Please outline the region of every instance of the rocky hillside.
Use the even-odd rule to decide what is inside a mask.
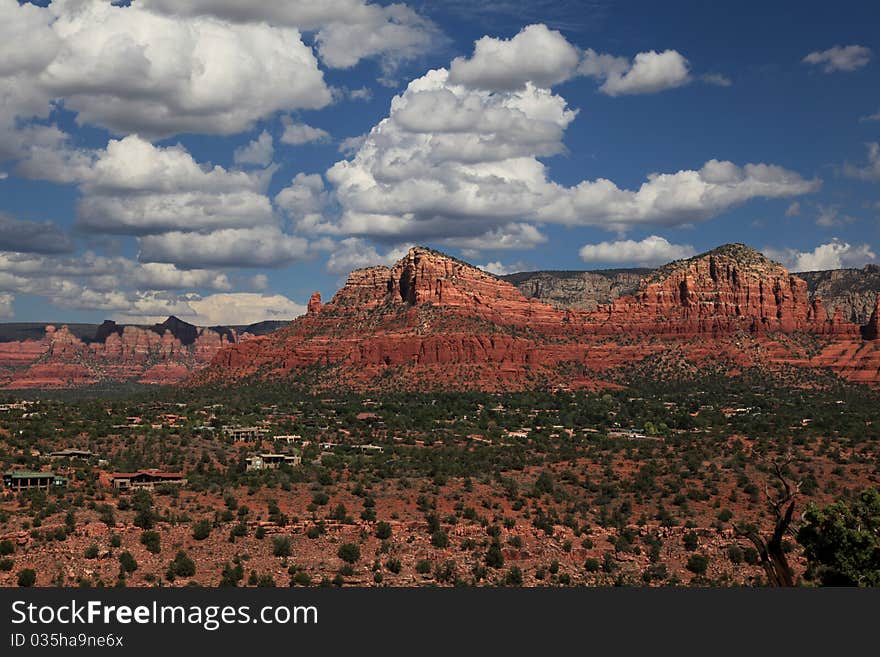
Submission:
[[[516,286],[526,298],[536,298],[560,308],[568,308],[590,312],[595,310],[599,304],[609,304],[621,296],[631,294],[637,290],[641,279],[653,271],[649,269],[620,269],[614,270],[579,271],[540,271],[516,273],[501,277]]]
[[[875,264],[859,269],[846,269],[797,273],[807,282],[811,295],[820,297],[829,315],[839,308],[845,318],[849,321],[860,323],[868,322],[880,289],[880,265]]]
[[[829,318],[819,300],[810,301],[806,283],[779,264],[743,244],[729,244],[691,258],[673,262],[657,269],[643,279],[636,293],[615,300],[609,309],[608,324],[621,333],[693,336],[710,334],[714,337],[745,331],[755,334],[800,332],[845,337],[859,337],[860,325],[846,322],[839,314]]]
[[[591,312],[562,308],[525,296],[515,285],[434,250],[416,247],[392,267],[373,267],[354,271],[328,304],[314,294],[307,313],[276,333],[220,349],[210,366],[192,378],[192,383],[227,382],[253,377],[270,379],[304,375],[315,377],[314,384],[331,386],[420,388],[429,387],[502,389],[560,385],[568,387],[608,385],[615,373],[652,355],[676,351],[696,365],[722,362],[729,366],[827,366],[852,379],[880,383],[880,344],[862,339],[871,335],[870,329],[826,313],[821,302],[812,300],[804,281],[745,245],[727,245],[699,256],[667,265],[641,278],[635,292],[596,306]]]
[[[285,324],[281,322],[266,322],[248,327],[197,327],[173,316],[163,322],[150,326],[120,325],[110,319],[99,325],[78,324],[74,326],[31,323],[0,324],[0,387],[11,389],[40,388],[66,388],[112,381],[133,381],[152,384],[176,383],[207,364],[223,346],[235,344]]]
[[[593,311],[601,304],[609,304],[619,297],[633,294],[637,290],[642,279],[651,276],[653,269],[612,269],[589,271],[543,271],[521,272],[501,277],[513,284],[528,298],[535,298],[560,308]],[[880,292],[880,265],[869,265],[861,269],[846,269],[797,273],[798,277],[806,282],[810,301],[820,298],[826,314],[833,317],[839,308],[844,320],[864,325],[869,319],[877,296]]]

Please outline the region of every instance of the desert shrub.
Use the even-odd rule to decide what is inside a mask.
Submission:
[[[358,545],[351,543],[344,543],[339,548],[337,552],[337,556],[344,561],[351,564],[357,562],[360,558],[360,549]]]
[[[277,557],[288,557],[291,553],[291,542],[289,538],[285,536],[278,536],[273,539],[273,555]]]
[[[492,543],[487,551],[485,558],[485,566],[492,568],[502,568],[504,564],[504,558],[499,544],[496,541]]]
[[[699,575],[705,574],[707,570],[709,561],[707,556],[699,554],[694,554],[689,557],[686,565],[687,569],[693,573]]]
[[[32,587],[36,582],[36,573],[34,569],[27,568],[22,570],[18,574],[18,583],[17,581],[19,587]]]
[[[433,533],[431,537],[431,542],[434,547],[442,549],[448,547],[449,543],[448,534],[441,529],[439,529]]]
[[[760,558],[758,551],[753,547],[749,546],[744,549],[743,554],[745,562],[750,565],[758,565]]]
[[[523,582],[522,570],[517,566],[512,566],[505,575],[504,583],[508,586],[513,586],[517,587],[522,586]]]
[[[193,524],[192,535],[195,540],[204,540],[209,537],[212,529],[211,522],[207,519],[202,519]]]
[[[141,533],[140,541],[146,548],[150,552],[154,554],[159,554],[161,550],[161,537],[158,531],[148,530]]]
[[[109,527],[115,526],[116,522],[115,513],[113,507],[108,504],[102,504],[98,506],[99,520]]]
[[[307,573],[303,571],[299,571],[292,576],[291,583],[301,586],[310,586],[312,582],[311,583],[311,578]]]
[[[738,545],[734,544],[728,548],[727,553],[728,558],[733,564],[737,565],[741,563],[744,559],[744,552],[742,548]]]
[[[156,518],[156,514],[153,508],[153,500],[151,494],[146,489],[139,489],[132,495],[132,506],[137,512],[133,522],[134,525],[146,530],[152,529],[155,523]]]
[[[167,579],[172,580],[176,577],[191,577],[195,575],[196,571],[196,566],[194,561],[189,557],[185,551],[179,550],[174,559],[169,565],[168,574],[172,576]]]
[[[236,587],[239,581],[243,580],[244,574],[243,568],[240,563],[235,565],[234,567],[227,562],[224,566],[221,576],[220,587]]]
[[[127,551],[123,551],[118,557],[120,564],[120,573],[122,574],[134,572],[138,567],[137,563],[132,554]]]
[[[652,564],[643,572],[642,579],[647,584],[653,581],[662,581],[668,578],[668,572],[666,566],[663,564]]]

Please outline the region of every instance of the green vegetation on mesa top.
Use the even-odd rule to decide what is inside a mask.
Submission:
[[[577,270],[544,270],[520,272],[499,276],[504,280],[516,285],[542,275],[554,278],[563,279],[579,278],[585,275],[594,275],[609,278],[613,278],[620,275],[630,274],[640,276],[646,276],[655,271],[649,268],[621,268],[619,269]]]
[[[722,257],[734,260],[743,271],[750,271],[765,272],[769,269],[781,269],[782,265],[772,260],[753,248],[741,243],[731,243],[722,245],[716,248],[689,258],[673,261],[653,271],[648,278],[652,281],[662,280],[677,271],[687,268],[694,263],[709,258]]]
[[[876,293],[880,292],[880,265],[874,264],[858,269],[851,268],[846,269],[800,272],[798,276],[806,280],[811,290],[821,289],[826,296],[838,296],[842,294]]]

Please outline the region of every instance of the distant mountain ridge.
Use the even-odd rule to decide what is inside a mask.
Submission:
[[[123,323],[119,324],[112,320],[105,320],[102,324],[82,323],[50,322],[0,322],[0,343],[27,340],[38,340],[43,338],[47,326],[67,326],[70,333],[87,344],[94,342],[104,342],[112,332],[122,336],[125,326],[132,326],[141,329],[149,329],[162,336],[165,329],[171,330],[172,334],[186,344],[193,344],[199,328],[210,328],[216,332],[228,334],[233,331],[240,335],[246,333],[256,336],[268,334],[286,325],[289,321],[267,320],[247,325],[221,325],[202,327],[190,324],[172,315],[163,322],[151,325]]]
[[[502,276],[501,278],[513,284],[528,298],[535,298],[558,307],[589,311],[593,311],[601,304],[609,304],[621,296],[631,294],[637,290],[641,280],[654,270],[634,268],[628,269],[581,271],[546,271],[524,272]]]
[[[880,265],[872,264],[859,269],[854,268],[822,271],[802,272],[796,274],[807,282],[812,297],[820,297],[826,310],[831,315],[838,307],[846,320],[861,323],[867,322],[870,317],[880,290]]]
[[[0,387],[15,389],[69,388],[112,381],[163,384],[178,382],[208,363],[222,347],[266,334],[285,325],[283,321],[267,321],[245,326],[198,327],[173,316],[160,323],[149,325],[118,324],[111,319],[99,324],[66,324],[22,323],[0,324]]]

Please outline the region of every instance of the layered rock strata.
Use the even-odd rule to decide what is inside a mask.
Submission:
[[[880,381],[873,359],[878,347],[865,339],[873,329],[846,321],[839,311],[829,317],[821,300],[810,298],[804,281],[745,245],[726,245],[706,254],[669,264],[641,279],[637,291],[588,312],[561,308],[526,297],[514,285],[449,256],[417,246],[392,267],[373,267],[352,272],[343,288],[326,305],[313,295],[308,313],[277,333],[220,349],[210,366],[191,382],[230,381],[253,376],[264,378],[291,376],[308,369],[322,368],[335,377],[334,383],[368,387],[392,380],[405,387],[441,386],[455,388],[507,389],[540,385],[587,386],[608,383],[608,372],[670,349],[680,349],[697,362],[722,357],[742,365],[828,367],[848,378],[875,384]],[[808,349],[800,341],[777,336],[811,335],[814,344]],[[832,349],[843,348],[836,362]]]

